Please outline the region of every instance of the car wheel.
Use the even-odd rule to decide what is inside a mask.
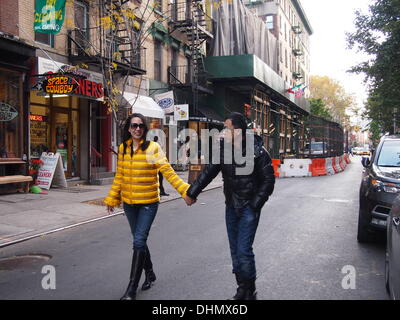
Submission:
[[[359,209],[358,226],[357,239],[359,243],[367,243],[372,241],[373,237],[373,236],[369,230],[368,229],[368,224],[363,216],[363,213],[361,208]]]

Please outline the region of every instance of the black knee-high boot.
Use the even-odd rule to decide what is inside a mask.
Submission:
[[[153,265],[151,259],[150,253],[148,247],[146,247],[146,255],[144,267],[145,275],[145,280],[142,286],[142,290],[146,290],[150,289],[152,282],[154,282],[156,280],[156,276],[153,270]]]
[[[130,281],[127,289],[121,300],[135,300],[136,298],[136,292],[138,285],[142,272],[144,265],[146,253],[143,251],[134,250],[133,255],[131,269],[130,277]]]
[[[238,274],[235,274],[238,287],[235,296],[231,299],[234,300],[256,300],[257,296],[255,284],[255,279],[248,279],[240,277]]]

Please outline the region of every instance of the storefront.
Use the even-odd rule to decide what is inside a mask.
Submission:
[[[42,77],[36,77],[33,89],[30,93],[30,107],[29,111],[30,129],[30,154],[32,158],[39,158],[42,152],[59,152],[62,158],[66,178],[79,178],[83,180],[90,180],[92,171],[104,165],[106,171],[111,170],[110,149],[111,116],[107,116],[106,107],[102,102],[104,95],[102,75],[91,71],[79,69],[73,69],[69,66],[39,57],[37,65],[37,74]],[[75,87],[67,89],[63,83],[73,83]],[[42,76],[50,73],[54,75],[46,78]]]
[[[25,175],[28,173],[27,158],[28,151],[27,126],[28,121],[27,116],[27,111],[28,103],[26,91],[24,89],[26,84],[27,74],[29,74],[31,58],[35,55],[35,49],[20,41],[4,38],[0,36],[0,176]],[[15,189],[14,184],[0,184],[0,193]]]

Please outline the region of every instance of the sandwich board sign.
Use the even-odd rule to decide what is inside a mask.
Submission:
[[[67,188],[67,183],[65,177],[62,161],[61,157],[59,153],[49,153],[43,152],[40,158],[43,162],[38,172],[37,185],[41,188],[49,190],[52,184],[62,187]]]

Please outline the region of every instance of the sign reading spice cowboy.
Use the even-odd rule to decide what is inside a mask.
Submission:
[[[34,31],[44,33],[58,34],[62,27],[64,21],[66,0],[36,0],[35,12],[34,17]]]
[[[38,91],[38,95],[57,94],[63,94],[79,96],[99,101],[104,101],[104,95],[103,78],[102,74],[74,67],[50,60],[38,57],[38,70],[39,74],[35,76],[39,80],[33,85],[32,89]]]
[[[74,78],[67,76],[49,76],[43,81],[42,85],[43,91],[47,93],[58,94],[69,94],[74,92],[74,91],[78,86],[78,82]]]
[[[0,102],[0,121],[10,121],[17,117],[18,113],[16,109],[10,105],[6,103],[2,102]]]

